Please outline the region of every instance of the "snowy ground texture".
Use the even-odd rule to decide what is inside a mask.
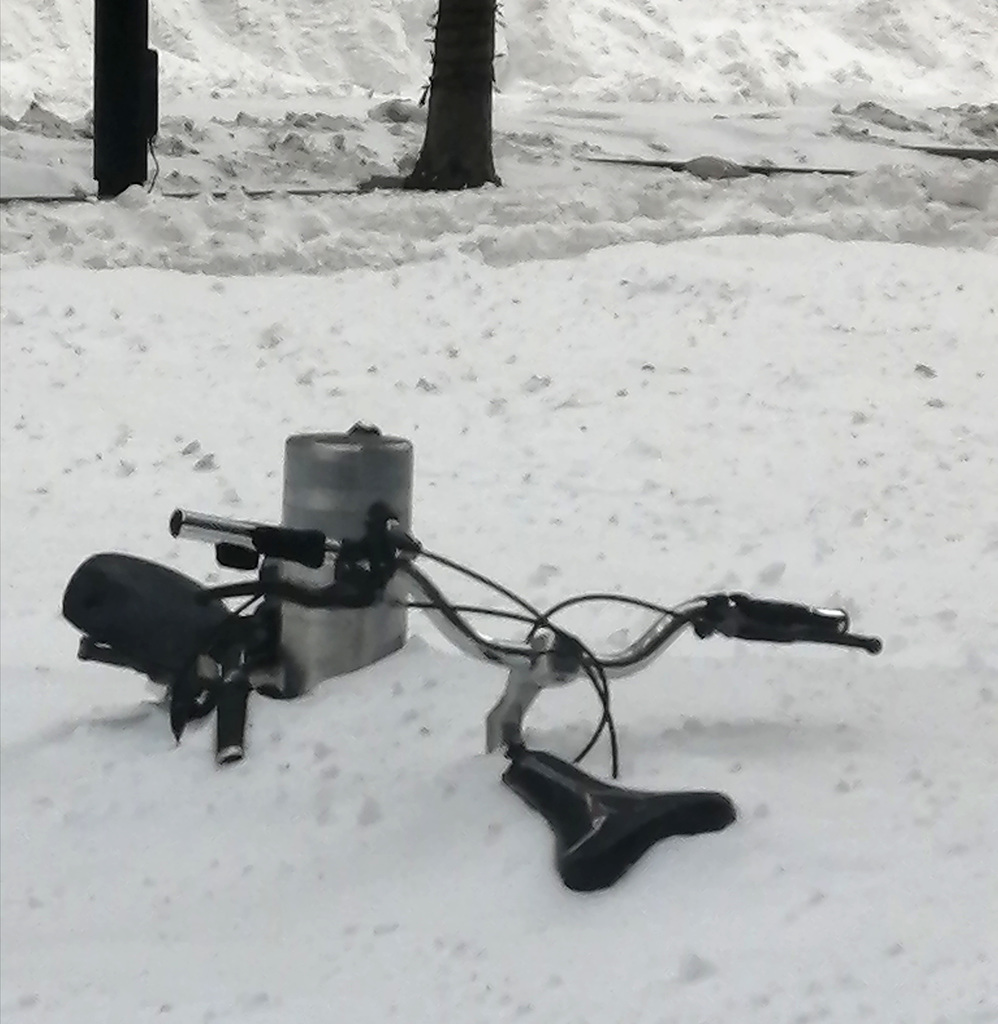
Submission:
[[[136,186],[114,202],[87,201],[71,206],[12,203],[0,208],[3,270],[57,262],[94,269],[139,266],[226,275],[284,272],[323,273],[366,267],[385,269],[459,253],[495,266],[542,258],[567,258],[600,248],[635,241],[667,242],[710,235],[782,235],[805,232],[841,240],[882,240],[998,251],[998,164],[932,157],[907,147],[930,142],[998,148],[998,103],[902,112],[877,104],[772,108],[669,104],[598,104],[500,99],[494,152],[505,186],[456,195],[417,195],[387,191],[319,197],[283,196],[277,201],[252,198],[253,188],[356,188],[373,176],[403,173],[412,166],[426,126],[419,120],[385,121],[385,102],[336,101],[279,112],[264,102],[195,104],[192,116],[166,116],[157,144],[162,167],[152,192]],[[5,195],[92,191],[90,146],[84,129],[38,110],[15,127],[0,130]],[[618,156],[686,160],[707,154],[743,163],[854,170],[855,178],[817,174],[711,179],[653,169],[633,169],[592,163],[588,157]],[[389,108],[407,117],[420,112],[413,104],[389,100]]]
[[[7,1020],[96,1020],[423,1021],[995,1021],[995,736],[998,684],[996,483],[994,256],[798,236],[619,247],[582,258],[494,268],[457,256],[381,274],[224,279],[141,270],[32,269],[5,274],[3,370],[3,1007]],[[546,828],[498,785],[499,761],[481,755],[483,717],[502,676],[416,641],[387,663],[329,685],[297,706],[254,704],[250,760],[231,772],[215,772],[203,730],[174,750],[162,712],[142,708],[140,686],[112,670],[73,665],[74,634],[56,616],[61,585],[88,551],[119,547],[207,571],[209,552],[169,542],[164,521],[174,504],[263,517],[278,511],[282,438],[299,429],[343,427],[362,415],[415,439],[417,528],[425,539],[545,601],[594,586],[671,600],[715,585],[847,606],[860,628],[884,634],[884,656],[686,643],[652,670],[617,687],[627,781],[644,786],[724,788],[737,800],[743,820],[727,833],[661,845],[614,891],[582,899],[558,888]],[[550,698],[530,720],[536,742],[567,753],[581,741],[594,709],[583,690]],[[585,625],[598,641],[627,621],[606,615]]]
[[[998,171],[904,150],[909,141],[995,145],[995,5],[981,0],[917,5],[715,2],[710,21],[682,4],[507,4],[495,155],[506,186],[458,196],[369,195],[251,200],[242,185],[345,186],[408,166],[424,127],[374,107],[392,91],[415,96],[425,71],[424,6],[241,4],[156,3],[153,33],[165,59],[158,190],[70,207],[9,204],[0,209],[0,594],[0,1010],[5,1024],[327,1024],[995,1024],[998,1020],[998,417]],[[883,655],[686,640],[646,672],[615,686],[625,783],[643,787],[724,789],[739,805],[739,823],[722,833],[659,844],[610,892],[580,898],[559,887],[546,825],[499,784],[502,759],[483,755],[484,717],[504,682],[500,671],[459,658],[414,614],[411,640],[400,654],[288,704],[254,701],[247,761],[223,772],[213,768],[210,729],[193,729],[178,749],[144,685],[124,672],[75,662],[76,635],[58,616],[62,586],[93,550],[128,550],[216,580],[209,549],[171,541],[165,522],[176,505],[265,520],[280,514],[283,440],[298,430],[342,430],[362,418],[415,441],[415,531],[428,543],[545,603],[586,589],[617,590],[668,602],[718,587],[848,608],[858,630],[884,636]],[[10,3],[4,10],[0,188],[7,194],[90,188],[85,107],[73,107],[87,73],[87,5]],[[849,167],[859,176],[716,180],[587,164],[596,153]],[[534,744],[567,755],[582,745],[597,709],[579,685],[544,697],[526,723]],[[634,634],[644,619],[609,609],[567,621],[596,645]],[[623,102],[644,96],[710,98],[711,104]],[[481,596],[442,577],[456,598]]]

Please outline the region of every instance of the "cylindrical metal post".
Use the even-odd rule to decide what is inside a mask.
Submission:
[[[385,436],[377,428],[358,424],[346,433],[292,435],[286,442],[284,476],[283,525],[324,531],[329,538],[358,538],[364,534],[368,509],[378,500],[392,507],[404,529],[410,528],[412,504],[413,450],[409,440]],[[307,609],[284,603],[281,608],[281,650],[285,669],[284,694],[295,697],[322,680],[362,668],[401,648],[405,641],[407,620],[405,609],[382,604],[369,609]],[[314,586],[332,582],[332,566],[313,571],[290,563],[280,564],[282,577]]]
[[[94,83],[93,172],[98,184],[98,196],[114,197],[132,185],[145,183],[148,171],[147,142],[156,134],[157,108],[157,52],[148,48],[149,0],[95,0],[94,45]]]

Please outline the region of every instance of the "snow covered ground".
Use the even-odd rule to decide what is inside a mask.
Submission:
[[[6,205],[0,211],[0,799],[0,1008],[5,1024],[260,1022],[640,1024],[994,1024],[998,1019],[998,512],[998,304],[998,171],[910,152],[906,142],[994,143],[996,8],[982,0],[947,4],[715,3],[710,21],[680,4],[507,4],[495,155],[506,186],[470,194],[248,198],[241,186],[346,186],[408,166],[423,125],[369,116],[384,95],[419,93],[425,11],[380,4],[307,5],[156,4],[154,35],[166,58],[158,188],[73,206]],[[414,530],[427,542],[545,603],[587,589],[617,590],[669,602],[715,587],[847,607],[858,629],[884,636],[883,655],[690,640],[614,691],[627,784],[722,789],[738,803],[740,822],[721,834],[661,843],[613,890],[583,898],[559,887],[546,826],[500,785],[501,759],[483,755],[483,718],[504,681],[499,671],[458,658],[416,614],[403,652],[288,705],[254,701],[247,761],[224,772],[213,768],[210,730],[193,728],[179,748],[139,679],[74,660],[77,637],[57,613],[66,578],[90,551],[125,549],[216,579],[209,549],[170,540],[166,518],[176,505],[259,519],[280,514],[283,440],[294,431],[344,429],[361,418],[413,439],[417,458]],[[90,187],[84,107],[72,107],[88,71],[84,4],[4,7],[0,189],[6,194]],[[860,175],[715,180],[587,163],[587,155],[701,155],[855,169]],[[536,745],[571,754],[594,722],[594,700],[582,685],[545,696],[526,723]],[[595,644],[639,628],[643,619],[608,609],[569,621]],[[661,59],[669,38],[684,48],[684,88]],[[442,576],[455,597],[480,595]]]
[[[996,486],[994,257],[972,252],[799,237],[710,239],[617,247],[578,258],[495,267],[458,255],[388,271],[248,278],[50,267],[5,272],[2,429],[2,896],[4,1020],[254,1020],[459,1021],[994,1021],[996,733],[998,677]],[[73,664],[74,634],[57,616],[61,585],[90,550],[121,548],[208,572],[209,551],[169,541],[165,519],[175,504],[262,517],[279,511],[281,442],[293,430],[343,427],[363,416],[413,438],[418,456],[416,527],[426,540],[544,601],[594,586],[672,600],[716,585],[848,607],[859,627],[885,635],[882,657],[691,642],[617,691],[627,780],[636,785],[720,787],[736,798],[743,820],[728,833],[660,845],[619,887],[595,898],[570,897],[556,883],[546,828],[498,785],[499,761],[481,755],[483,715],[501,687],[501,674],[416,640],[389,662],[330,684],[296,706],[253,704],[250,760],[225,774],[214,771],[204,730],[174,750],[162,712],[145,709],[140,685],[116,671]],[[567,753],[594,715],[587,692],[553,695],[530,720],[536,742]],[[584,625],[594,641],[632,623],[606,612]]]

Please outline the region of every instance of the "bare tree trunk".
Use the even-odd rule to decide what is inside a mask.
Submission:
[[[439,0],[430,86],[427,125],[422,149],[416,164],[405,183],[406,188],[424,190],[450,190],[479,187],[487,183],[502,184],[495,169],[492,151],[492,104],[495,39],[496,0]]]

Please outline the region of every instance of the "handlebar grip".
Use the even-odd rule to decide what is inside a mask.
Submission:
[[[327,545],[325,534],[319,530],[279,527],[260,525],[252,532],[252,542],[255,549],[262,555],[280,560],[291,561],[313,569],[320,568],[325,562]]]
[[[250,549],[263,556],[298,563],[310,568],[320,568],[324,563],[329,544],[323,531],[270,525],[253,521],[233,519],[179,509],[175,509],[170,518],[169,527],[172,536],[217,544],[227,544]]]
[[[777,629],[802,629],[845,634],[849,628],[849,615],[842,609],[819,608],[795,603],[756,598],[742,593],[730,594],[731,602],[744,618],[761,627],[773,627]]]
[[[715,631],[732,638],[780,643],[809,642],[856,647],[877,655],[882,649],[881,639],[849,633],[849,616],[843,609],[830,609],[756,598],[743,593],[712,595],[706,599],[704,608],[693,625],[700,636],[707,636]]]

